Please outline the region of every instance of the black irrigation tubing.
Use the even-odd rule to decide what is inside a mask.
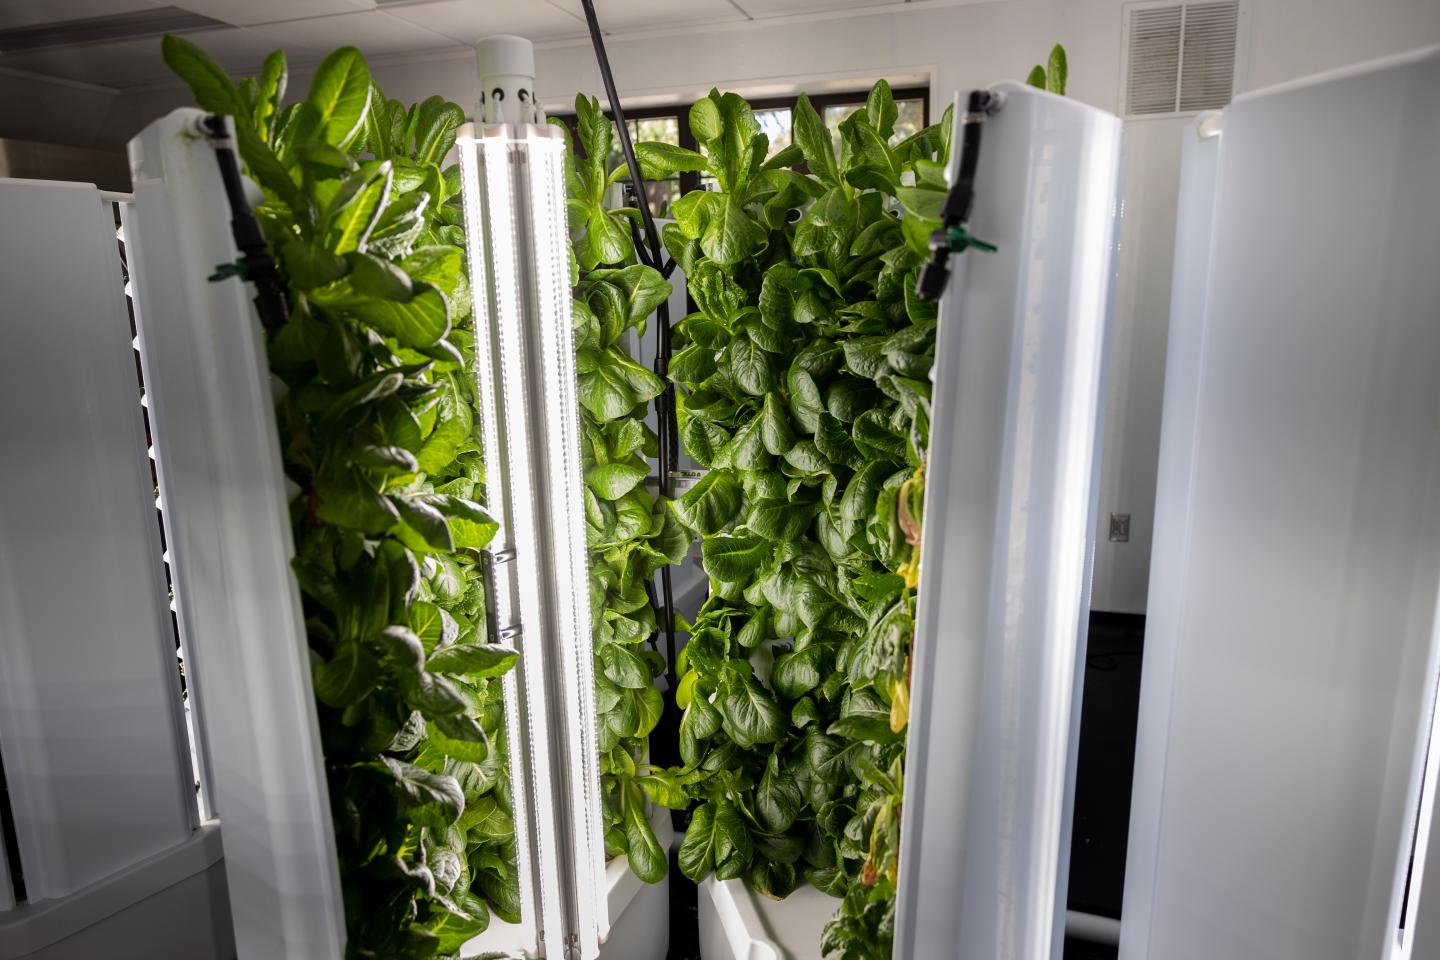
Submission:
[[[642,262],[659,269],[667,279],[674,269],[674,262],[665,263],[665,252],[650,209],[650,204],[614,80],[593,0],[581,0],[608,101],[613,113],[636,204],[640,211],[649,257],[644,257],[645,247],[637,243]],[[656,401],[658,449],[658,490],[667,499],[672,493],[672,473],[678,466],[678,426],[676,422],[673,385],[669,382],[668,369],[672,348],[668,302],[662,302],[657,309],[657,342],[654,371],[666,386]],[[668,762],[678,755],[678,709],[674,697],[678,682],[676,667],[677,651],[674,628],[675,612],[671,572],[668,564],[660,570],[662,600],[660,619],[666,642],[666,677],[670,690],[665,709],[672,722],[659,752],[667,755],[659,758]]]
[[[263,233],[246,199],[234,141],[229,132],[224,115],[207,115],[202,122],[216,156],[231,213],[232,234],[240,255],[238,263],[239,274],[254,285],[255,293],[254,301],[262,324],[267,330],[278,330],[288,322],[288,308],[285,289]],[[225,276],[223,269],[217,276]]]
[[[952,237],[952,228],[964,228],[970,219],[976,194],[975,183],[981,144],[982,125],[987,116],[994,113],[1001,103],[997,94],[989,90],[974,90],[969,94],[966,112],[961,119],[961,142],[951,147],[960,151],[956,180],[947,193],[941,213],[941,227],[930,236],[931,259],[922,266],[916,282],[916,294],[924,300],[938,301],[948,285],[951,255],[962,251],[971,241],[963,239],[958,247]],[[984,244],[976,244],[984,248],[990,248]]]

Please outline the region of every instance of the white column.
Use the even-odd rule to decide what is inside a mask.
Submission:
[[[142,351],[147,372],[177,593],[182,595],[190,669],[199,680],[198,702],[212,773],[209,796],[223,827],[229,894],[240,960],[284,957],[339,960],[345,938],[335,849],[298,587],[289,567],[294,551],[264,341],[247,286],[238,278],[210,282],[217,265],[237,259],[227,204],[214,151],[197,132],[200,110],[176,110],[145,129],[130,145],[136,196],[126,222]]]
[[[1131,857],[1148,894],[1125,902],[1122,959],[1348,960],[1405,955],[1400,916],[1436,685],[1436,604],[1440,573],[1440,329],[1440,50],[1434,49],[1245,95],[1224,110],[1203,322],[1180,315],[1194,352],[1169,370],[1166,401],[1194,394],[1194,416],[1167,417],[1159,496],[1174,536],[1156,540],[1141,722],[1168,712],[1169,729],[1144,732],[1136,775]]]
[[[896,926],[896,958],[1038,960],[1051,956],[1061,872],[1062,827],[1077,644],[1082,634],[1097,424],[1120,134],[1118,117],[1016,84],[1004,84],[1005,106],[983,124],[972,232],[1000,250],[963,254],[941,307],[926,496]]]

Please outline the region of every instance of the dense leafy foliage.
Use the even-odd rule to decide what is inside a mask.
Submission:
[[[342,47],[320,64],[305,100],[282,107],[287,73],[283,53],[267,58],[261,76],[235,85],[202,50],[178,38],[165,38],[164,55],[206,110],[234,116],[241,158],[266,195],[256,212],[288,282],[289,321],[266,335],[272,373],[288,388],[277,408],[286,474],[300,489],[292,504],[296,575],[302,592],[347,918],[348,956],[358,958],[453,956],[496,915],[517,921],[519,908],[499,676],[512,667],[516,653],[485,642],[481,552],[497,528],[480,504],[484,478],[473,426],[471,299],[464,267],[457,170],[440,168],[464,113],[437,96],[407,109],[378,91],[358,50]]]
[[[656,269],[638,262],[628,218],[638,211],[608,209],[605,194],[625,173],[624,166],[609,169],[614,128],[593,98],[576,98],[578,139],[584,155],[573,153],[567,166],[569,218],[579,270],[574,306],[588,541],[597,692],[597,717],[609,855],[627,854],[630,868],[645,882],[659,882],[667,873],[668,855],[658,842],[646,816],[646,800],[682,809],[687,801],[668,772],[649,763],[648,738],[661,716],[664,701],[654,681],[664,669],[663,657],[645,645],[657,630],[656,613],[646,589],[657,570],[683,559],[692,538],[661,500],[646,489],[647,457],[657,456],[658,438],[644,420],[649,403],[663,391],[665,382],[626,353],[623,338],[629,329],[643,330],[649,316],[671,294],[672,287]]]
[[[827,958],[889,958],[897,859],[909,667],[936,310],[914,296],[914,276],[943,199],[950,119],[893,144],[896,109],[888,85],[881,81],[862,108],[841,123],[839,145],[803,96],[794,113],[794,145],[767,158],[767,139],[744,99],[715,91],[692,107],[688,122],[702,153],[642,144],[642,156],[653,173],[704,168],[720,190],[687,194],[677,202],[664,242],[684,270],[698,311],[677,324],[683,344],[672,362],[682,443],[710,472],[671,506],[676,517],[699,536],[712,593],[690,628],[677,695],[683,768],[673,774],[681,790],[699,803],[679,856],[688,877],[745,878],[757,891],[783,898],[803,880],[845,899],[823,942]]]

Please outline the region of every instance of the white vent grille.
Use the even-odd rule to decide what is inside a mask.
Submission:
[[[1222,0],[1215,2],[1139,6],[1130,8],[1127,20],[1127,57],[1124,83],[1125,113],[1130,116],[1190,113],[1224,107],[1233,95],[1241,0]]]
[[[1217,109],[1227,104],[1232,97],[1238,33],[1239,3],[1235,0],[1228,2],[1188,4],[1185,9],[1181,63],[1179,110],[1185,112]]]
[[[1132,11],[1130,24],[1128,78],[1126,102],[1129,114],[1169,113],[1175,111],[1179,77],[1183,7],[1176,6],[1136,10]]]

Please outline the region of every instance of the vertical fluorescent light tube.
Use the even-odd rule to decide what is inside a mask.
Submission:
[[[551,735],[545,683],[548,655],[541,625],[544,617],[540,586],[546,577],[535,548],[538,542],[535,476],[531,466],[530,433],[525,400],[528,379],[524,354],[525,326],[522,264],[511,163],[510,139],[503,128],[488,128],[480,144],[485,168],[486,208],[497,321],[501,404],[504,419],[506,470],[510,500],[522,643],[521,664],[524,675],[529,757],[537,816],[535,838],[539,855],[541,924],[549,953],[564,953],[548,949],[565,928],[557,830],[544,829],[542,825],[558,825],[559,815],[553,803],[554,792],[548,758]]]
[[[569,249],[564,188],[564,140],[553,135],[553,129],[529,126],[526,135],[529,158],[532,241],[540,324],[546,448],[546,478],[550,486],[550,545],[563,678],[565,685],[567,781],[574,828],[574,861],[581,954],[586,958],[596,957],[609,928],[605,883],[603,835],[596,726],[593,643],[589,601],[586,527],[582,513],[583,475],[580,456],[579,417],[569,274]]]
[[[470,281],[474,296],[477,392],[480,404],[480,427],[486,475],[487,508],[500,525],[494,538],[496,552],[513,554],[515,545],[506,481],[504,437],[500,430],[499,397],[496,391],[498,354],[496,298],[492,295],[486,258],[487,245],[482,212],[483,168],[472,129],[463,129],[457,141],[462,177]],[[502,677],[516,854],[516,864],[521,912],[518,936],[528,950],[539,945],[539,924],[534,867],[527,769],[534,765],[527,751],[526,726],[522,726],[520,671],[515,670]],[[501,629],[516,623],[514,562],[492,563],[491,604],[486,616]]]
[[[460,141],[474,289],[488,292],[489,321],[477,337],[478,387],[486,408],[482,416],[492,508],[505,522],[502,551],[509,549],[514,559],[496,571],[497,623],[520,626],[519,704],[525,722],[523,741],[512,746],[513,756],[526,756],[528,778],[511,793],[528,793],[538,893],[538,919],[546,956],[594,960],[609,930],[605,885],[602,803],[595,718],[594,667],[588,584],[588,547],[583,512],[583,478],[569,276],[570,260],[564,189],[565,142],[558,129],[499,124],[486,126],[478,138],[469,129]],[[510,620],[498,619],[511,596]],[[496,490],[503,497],[504,511],[495,508]]]
[[[563,937],[564,919],[560,851],[555,830],[561,812],[555,808],[551,758],[553,739],[544,681],[549,670],[549,655],[541,626],[544,616],[539,587],[545,576],[534,548],[539,537],[534,472],[530,465],[530,428],[526,414],[527,375],[524,360],[524,297],[521,259],[508,137],[488,130],[480,144],[485,170],[485,203],[495,296],[495,327],[500,365],[500,408],[504,418],[505,466],[513,536],[520,621],[522,626],[520,663],[526,694],[526,733],[536,825],[534,839],[540,863],[540,931],[550,944]]]

